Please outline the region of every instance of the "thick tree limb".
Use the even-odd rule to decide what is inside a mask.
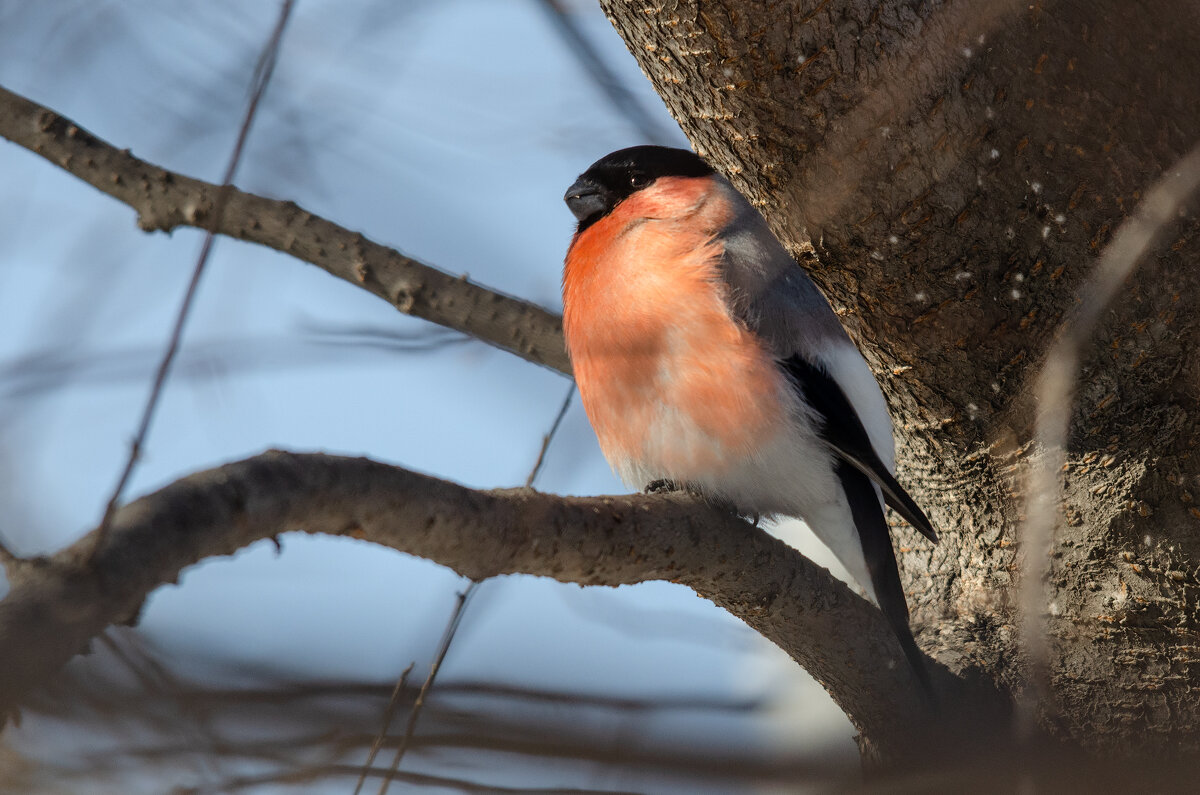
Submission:
[[[456,330],[513,353],[529,361],[570,374],[558,316],[534,304],[498,293],[424,264],[311,213],[289,201],[274,200],[232,189],[222,218],[213,227],[214,209],[219,186],[159,168],[96,137],[64,116],[0,87],[0,135],[26,148],[137,211],[139,227],[147,231],[170,231],[180,226],[192,226],[272,248],[307,261],[388,301],[400,311]]]
[[[474,580],[513,572],[548,576],[564,582],[610,586],[665,579],[683,584],[732,613],[785,650],[828,688],[835,699],[884,756],[897,756],[915,741],[914,716],[925,714],[902,656],[880,613],[830,574],[778,540],[732,516],[703,507],[684,495],[562,498],[523,489],[483,492],[365,459],[273,452],[189,476],[118,510],[91,566],[86,563],[94,533],[50,557],[9,566],[11,589],[0,608],[0,709],[13,709],[25,693],[79,652],[106,626],[135,617],[147,595],[162,583],[175,582],[183,568],[213,555],[227,555],[255,541],[295,530],[360,538],[440,563]]]

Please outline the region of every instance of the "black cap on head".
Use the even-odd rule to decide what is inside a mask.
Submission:
[[[646,145],[631,147],[613,152],[592,164],[567,191],[564,199],[579,222],[578,230],[581,231],[609,213],[620,201],[651,184],[660,177],[700,177],[712,174],[714,170],[699,157],[690,151],[676,148]]]

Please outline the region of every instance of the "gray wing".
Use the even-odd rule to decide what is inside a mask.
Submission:
[[[927,538],[936,542],[937,536],[927,516],[894,478],[894,446],[891,423],[885,399],[868,365],[854,346],[823,295],[772,234],[760,214],[729,186],[738,212],[722,236],[724,250],[721,271],[728,290],[731,309],[739,319],[769,343],[781,366],[809,405],[820,417],[822,438],[839,457],[872,480],[879,487],[886,502]]]
[[[890,468],[884,464],[875,450],[867,430],[844,390],[820,363],[811,362],[798,352],[780,364],[782,368],[792,379],[792,383],[819,417],[821,437],[844,462],[865,475],[879,487],[885,501],[928,539],[936,543],[938,539],[932,524],[922,510],[895,479]],[[859,531],[865,553],[869,544],[861,526]],[[869,568],[872,559],[869,553],[867,557]]]
[[[831,307],[817,288],[775,237],[760,214],[725,180],[719,178],[736,213],[720,236],[724,252],[721,265],[721,275],[728,289],[731,308],[736,317],[769,342],[778,358],[784,359],[801,349],[817,350],[834,345],[852,345]]]

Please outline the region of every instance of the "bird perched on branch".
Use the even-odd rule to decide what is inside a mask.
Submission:
[[[882,610],[921,684],[930,692],[928,673],[908,625],[908,610],[884,513],[885,501],[932,542],[938,539],[928,518],[895,479],[892,425],[880,387],[823,296],[768,228],[762,216],[721,176],[689,150],[637,145],[597,160],[568,190],[564,199],[579,223],[564,262],[564,332],[583,404],[608,462],[625,482],[639,489],[655,483],[677,484],[751,515],[800,517],[840,560]]]

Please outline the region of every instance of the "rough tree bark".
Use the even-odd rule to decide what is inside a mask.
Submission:
[[[921,646],[955,671],[1019,688],[1022,668],[1013,604],[1023,473],[1031,452],[1031,378],[1100,250],[1149,185],[1200,139],[1200,50],[1193,39],[1200,17],[1196,4],[1100,2],[945,3],[934,0],[601,0],[612,21],[698,150],[725,170],[814,274],[881,376],[898,426],[902,478],[945,533],[937,549],[906,543],[902,564]],[[1138,270],[1094,338],[1082,370],[1065,471],[1065,499],[1055,536],[1051,581],[1051,695],[1040,720],[1059,736],[1105,754],[1185,754],[1200,750],[1200,635],[1197,631],[1200,558],[1200,459],[1192,453],[1197,431],[1198,235],[1195,215],[1188,215]]]
[[[830,689],[883,756],[911,756],[922,738],[922,704],[900,651],[880,613],[849,588],[781,542],[727,513],[700,505],[686,495],[562,498],[521,488],[482,492],[370,460],[323,455],[273,452],[191,475],[119,509],[93,558],[98,531],[44,559],[5,561],[11,587],[0,606],[0,716],[113,622],[134,622],[147,595],[162,584],[176,582],[181,569],[211,556],[230,554],[252,542],[294,530],[362,538],[437,562],[475,580],[510,573],[531,573],[586,585],[620,585],[659,579],[681,583],[726,609],[785,650]],[[954,678],[940,668],[932,673],[948,693],[956,693]]]

